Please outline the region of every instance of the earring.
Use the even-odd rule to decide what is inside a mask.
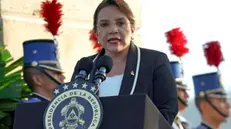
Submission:
[[[102,43],[98,40],[100,39],[97,39],[98,44],[100,44]]]
[[[131,37],[131,42],[134,42],[134,37]]]
[[[99,45],[100,44],[101,44],[99,40],[97,41]]]

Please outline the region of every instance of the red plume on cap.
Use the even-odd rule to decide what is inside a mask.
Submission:
[[[97,53],[101,51],[102,47],[102,45],[98,43],[98,40],[94,31],[95,30],[90,30],[89,34],[90,36],[89,40],[92,42],[93,49],[97,52]]]
[[[208,65],[212,66],[213,65],[217,67],[218,68],[220,63],[223,61],[224,61],[223,55],[221,51],[220,43],[217,41],[213,41],[209,42],[203,45],[204,53],[205,56],[207,61]]]
[[[165,33],[165,34],[167,38],[167,42],[170,43],[171,46],[170,47],[171,53],[179,57],[181,57],[185,54],[188,53],[189,49],[185,47],[185,45],[187,42],[187,41],[184,34],[180,31],[180,28],[175,28],[171,30]]]
[[[60,3],[56,1],[58,0],[53,0],[51,1],[47,0],[44,2],[42,2],[41,7],[40,13],[44,20],[44,21],[48,22],[45,25],[47,31],[51,33],[54,36],[58,35],[58,30],[59,28],[62,24],[61,16],[63,15],[61,9],[63,5]]]

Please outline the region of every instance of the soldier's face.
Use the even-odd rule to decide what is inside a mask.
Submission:
[[[186,103],[188,103],[188,100],[189,96],[186,90],[181,88],[178,88],[177,91],[178,97],[179,97]],[[188,107],[186,106],[179,101],[178,102],[178,107],[180,112],[182,112]]]
[[[226,98],[214,98],[212,97],[209,99],[212,103],[218,110],[224,114],[229,115],[230,113],[230,105],[227,100]],[[206,109],[208,113],[206,114],[210,115],[211,118],[218,121],[223,122],[227,121],[227,118],[226,118],[221,115],[207,103],[205,106],[207,107]]]

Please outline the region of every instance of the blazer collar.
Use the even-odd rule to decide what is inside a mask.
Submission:
[[[137,65],[138,55],[137,51],[137,47],[132,41],[129,47],[129,52],[128,52],[126,64],[124,74],[122,81],[121,87],[120,90],[119,95],[126,95],[130,94],[131,90],[132,90],[133,84],[135,77]],[[95,64],[98,60],[100,57],[104,55],[105,51],[105,49],[102,49],[95,57],[93,61],[94,63]],[[91,74],[90,79],[91,80],[93,80],[94,74],[96,72],[96,68],[94,64]]]

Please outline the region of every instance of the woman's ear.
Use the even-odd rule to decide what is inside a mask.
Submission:
[[[94,31],[95,37],[97,40],[96,42],[100,44],[101,44],[98,37],[99,36],[97,31]]]
[[[131,32],[134,33],[135,29],[134,27],[131,27]]]

